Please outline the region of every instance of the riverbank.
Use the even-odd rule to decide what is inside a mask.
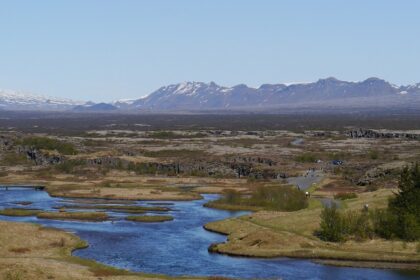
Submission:
[[[140,176],[129,172],[119,171],[111,171],[100,178],[96,179],[91,179],[68,174],[58,174],[52,179],[39,178],[38,173],[35,170],[22,172],[18,174],[11,173],[0,178],[1,184],[10,186],[31,185],[37,185],[44,186],[46,191],[53,197],[74,198],[117,200],[136,201],[142,200],[173,201],[185,201],[198,200],[202,198],[201,193],[221,193],[228,188],[232,188],[241,191],[247,190],[250,186],[245,179],[223,179],[204,177],[149,176]]]
[[[204,226],[208,230],[227,235],[227,241],[219,244],[213,244],[209,249],[210,251],[228,255],[265,258],[280,257],[303,258],[322,260],[329,260],[328,264],[353,266],[358,267],[370,267],[412,269],[420,270],[420,256],[418,243],[413,242],[391,241],[376,239],[361,242],[349,241],[342,243],[336,243],[324,242],[315,237],[313,233],[319,226],[322,207],[318,205],[310,208],[292,212],[261,211],[245,216],[209,223]],[[363,205],[368,204],[371,209],[385,207],[387,200],[394,190],[388,189],[384,189],[373,192],[360,194],[359,198],[346,201],[344,207],[348,209],[362,209]]]
[[[90,280],[105,279],[159,280],[178,279],[207,279],[205,278],[183,278],[181,277],[175,278],[159,275],[153,275],[138,273],[134,273],[124,270],[114,268],[97,263],[93,261],[75,257],[71,255],[74,250],[84,248],[88,245],[76,236],[57,229],[48,228],[32,224],[10,222],[0,221],[0,258],[0,279],[86,279]],[[207,278],[215,280],[219,278]]]

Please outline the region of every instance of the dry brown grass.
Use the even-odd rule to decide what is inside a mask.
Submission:
[[[67,220],[89,221],[96,222],[105,221],[109,218],[107,214],[102,212],[43,212],[38,214],[37,213],[37,217],[41,219]]]
[[[414,263],[413,267],[420,269],[420,256],[416,251],[416,243],[406,243],[398,241],[388,241],[380,239],[375,239],[362,242],[350,241],[343,243],[333,243],[323,242],[314,236],[314,231],[319,227],[321,207],[316,207],[293,212],[283,212],[261,211],[250,215],[206,224],[206,229],[228,235],[228,242],[211,246],[212,250],[220,253],[245,256],[270,257],[278,256],[356,261]],[[368,203],[370,208],[382,208],[386,206],[388,197],[393,190],[381,190],[374,192],[361,194],[359,198],[348,202],[345,206],[350,209],[362,209],[364,204]]]
[[[170,216],[157,215],[151,216],[146,216],[142,215],[144,216],[127,216],[125,219],[129,221],[138,222],[143,222],[148,223],[159,222],[172,221],[174,217]]]
[[[0,210],[0,215],[9,216],[21,216],[19,217],[28,216],[32,216],[36,215],[41,212],[40,210],[32,209],[11,208],[10,208],[8,208]]]

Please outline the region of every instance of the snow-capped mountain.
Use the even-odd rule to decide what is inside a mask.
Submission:
[[[208,83],[196,82],[186,82],[162,87],[144,98],[123,105],[119,103],[118,107],[130,108],[135,110],[162,111],[186,110],[190,111],[209,110],[248,109],[295,108],[320,108],[324,107],[351,108],[380,108],[396,106],[401,107],[407,106],[420,108],[420,84],[405,86],[395,86],[381,79],[373,78],[358,82],[341,81],[334,78],[326,78],[312,83],[282,84],[265,84],[256,89],[242,84],[232,87],[226,87],[220,86],[213,82]]]
[[[72,108],[75,106],[83,104],[85,102],[80,102],[68,99],[63,99],[33,94],[26,93],[18,91],[8,90],[0,90],[0,109],[15,110],[63,110]]]
[[[71,110],[75,112],[99,111],[110,112],[162,112],[185,111],[234,110],[248,110],[267,111],[284,108],[291,109],[319,109],[330,108],[341,109],[385,109],[392,108],[405,109],[409,108],[420,109],[420,83],[406,86],[398,86],[377,78],[371,78],[358,82],[343,81],[333,78],[326,78],[310,83],[278,84],[265,84],[255,88],[242,84],[231,87],[221,86],[213,82],[208,83],[198,82],[185,82],[162,87],[143,98],[133,100],[123,99],[110,103],[79,102],[67,99],[61,99],[29,94],[13,91],[0,91],[0,109],[9,110]]]

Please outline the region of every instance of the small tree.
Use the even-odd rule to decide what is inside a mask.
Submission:
[[[399,182],[399,190],[395,197],[389,200],[389,210],[392,215],[395,215],[396,219],[395,235],[400,238],[405,240],[412,241],[420,239],[420,169],[418,164],[416,164],[410,168],[407,167],[403,169]]]
[[[344,240],[342,218],[339,212],[335,203],[333,203],[330,208],[325,206],[321,214],[321,221],[319,235],[320,238],[325,241],[338,242]]]

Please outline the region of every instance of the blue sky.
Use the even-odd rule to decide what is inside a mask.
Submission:
[[[164,85],[185,81],[214,81],[219,84],[230,86],[241,83],[256,86],[265,83],[312,81],[331,76],[346,80],[361,80],[371,76],[377,76],[398,84],[420,83],[420,1],[412,0],[347,0],[271,0],[113,0],[31,0],[0,0],[0,88],[20,90],[42,94],[83,100],[108,101],[123,98],[139,98]]]

